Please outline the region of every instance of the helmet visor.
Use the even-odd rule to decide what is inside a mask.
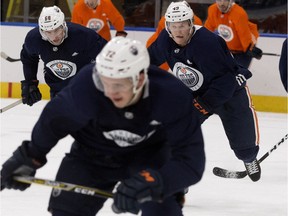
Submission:
[[[101,91],[105,93],[109,93],[114,92],[112,93],[119,92],[127,92],[132,90],[134,86],[133,83],[132,78],[112,78],[101,75],[96,71],[96,68],[94,68],[93,78],[96,88]]]

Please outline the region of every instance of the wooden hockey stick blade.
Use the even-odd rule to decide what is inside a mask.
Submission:
[[[247,175],[246,171],[231,171],[221,168],[218,167],[214,167],[213,170],[213,174],[219,177],[228,178],[240,179],[246,177],[244,176],[248,176]],[[258,160],[259,164],[265,160],[271,153],[277,149],[279,145],[285,142],[288,138],[288,134],[287,134],[276,144],[267,152]]]
[[[0,54],[2,58],[10,62],[22,61],[20,60],[22,59],[17,59],[9,57],[7,54],[2,51],[1,52]]]
[[[270,53],[262,53],[262,55],[266,55],[275,56],[282,56],[280,54]]]
[[[2,113],[20,104],[22,104],[22,99],[18,100],[9,105],[6,106],[0,109],[0,113]]]
[[[13,178],[17,181],[24,183],[31,184],[35,184],[52,187],[52,188],[59,189],[65,191],[77,193],[85,195],[93,196],[107,199],[108,198],[113,198],[115,194],[105,191],[95,188],[87,187],[79,185],[68,183],[57,181],[50,180],[38,178],[30,176],[16,176]]]

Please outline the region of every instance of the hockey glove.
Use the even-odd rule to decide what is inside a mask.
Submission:
[[[126,37],[128,33],[124,31],[117,31],[115,36],[119,36]]]
[[[201,125],[210,115],[212,115],[211,109],[209,105],[204,102],[202,98],[198,96],[199,97],[197,97],[193,100],[193,104],[197,111]]]
[[[47,162],[46,158],[45,158],[41,160],[38,159],[36,160],[30,157],[27,151],[27,147],[29,143],[29,141],[23,141],[21,146],[19,146],[10,158],[2,165],[1,176],[1,191],[5,188],[10,189],[20,190],[22,191],[26,189],[30,186],[30,184],[22,183],[19,182],[13,179],[14,176],[24,176],[22,175],[34,176],[36,172],[36,168],[37,169],[41,167]]]
[[[248,55],[255,58],[259,60],[262,58],[263,53],[261,49],[256,47],[254,44],[253,46],[249,47],[247,53]]]
[[[21,94],[23,102],[23,104],[27,104],[27,105],[31,106],[35,103],[41,100],[42,96],[39,90],[38,85],[39,81],[38,80],[28,81],[25,80],[21,81],[21,88],[22,92]]]
[[[163,183],[161,175],[157,171],[148,169],[149,170],[144,170],[138,173],[131,178],[123,181],[118,187],[116,193],[114,197],[114,202],[112,208],[115,213],[120,213],[129,212],[137,215],[140,209],[139,204],[149,201],[161,201],[163,189]]]

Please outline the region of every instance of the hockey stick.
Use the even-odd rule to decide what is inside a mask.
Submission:
[[[262,55],[266,55],[275,56],[282,56],[280,54],[270,53],[262,53]]]
[[[48,186],[53,188],[76,193],[92,196],[108,199],[106,198],[113,198],[114,194],[109,192],[105,191],[95,188],[87,187],[79,185],[68,183],[57,181],[50,180],[37,178],[30,176],[15,176],[14,179],[20,182],[30,184],[37,184],[45,186]]]
[[[2,58],[10,62],[14,62],[21,61],[21,59],[17,59],[9,57],[7,54],[1,51],[0,55],[1,55]]]
[[[5,106],[6,107],[1,108],[0,113],[2,113],[20,104],[22,104],[22,99],[21,99],[19,100],[18,100],[9,105]]]
[[[245,171],[230,171],[222,168],[216,167],[214,167],[213,170],[214,175],[225,178],[232,178],[239,179],[243,178],[247,176],[247,172]],[[288,134],[286,134],[282,139],[267,152],[258,160],[259,163],[263,162],[273,151],[277,149],[280,144],[284,143],[285,139],[286,141],[288,137]]]

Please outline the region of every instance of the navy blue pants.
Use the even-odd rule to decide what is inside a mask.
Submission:
[[[227,137],[231,148],[234,152],[237,158],[245,162],[249,162],[253,161],[256,157],[259,150],[259,138],[258,123],[257,116],[252,103],[248,89],[248,87],[244,87],[239,90],[234,94],[232,98],[223,105],[217,108],[214,113],[219,115],[221,120]]]
[[[84,148],[79,144],[74,142],[70,153],[65,156],[61,164],[55,180],[96,188],[103,190],[112,192],[113,188],[118,182],[131,176],[137,172],[145,168],[150,168],[159,169],[169,158],[169,150],[165,148],[153,149],[148,155],[150,164],[147,164],[147,154],[141,155],[135,155],[122,161],[122,158],[116,158],[98,155],[93,155],[92,152]],[[70,192],[61,191],[57,189],[53,189],[50,199],[48,210],[55,216],[94,216],[103,206],[106,199],[97,197]],[[163,203],[147,202],[141,205],[142,216],[157,216],[161,215],[170,216],[182,216],[182,207],[179,202],[179,197],[174,196],[167,198]]]

